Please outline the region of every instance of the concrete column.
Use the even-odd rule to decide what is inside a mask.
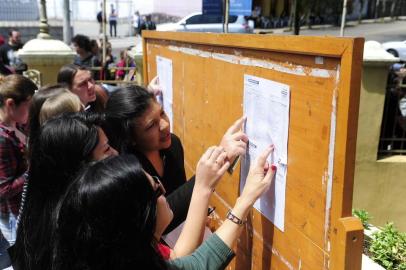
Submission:
[[[388,53],[382,48],[381,44],[375,41],[368,41],[365,43],[364,56],[363,73],[362,78],[358,126],[357,155],[358,160],[363,160],[376,161],[381,127],[381,123],[383,114],[387,80],[390,65],[399,61],[399,60]]]
[[[56,83],[57,74],[62,66],[69,63],[73,63],[73,61],[75,54],[69,46],[59,40],[47,39],[37,39],[39,38],[28,41],[18,53],[19,57],[28,65],[28,69],[35,69],[41,72],[41,81],[42,85]]]
[[[40,32],[37,36],[37,38],[29,41],[24,46],[18,53],[19,57],[28,65],[28,69],[33,69],[39,71],[41,76],[40,81],[41,85],[56,83],[57,73],[62,66],[69,63],[73,63],[73,59],[75,54],[70,48],[70,47],[61,41],[52,39],[49,33],[49,27],[47,19],[46,4],[46,0],[40,0]]]
[[[365,43],[364,58],[359,110],[354,183],[353,208],[364,209],[368,211],[374,219],[370,220],[372,224],[382,226],[389,221],[394,221],[395,225],[404,232],[406,229],[406,211],[404,205],[404,194],[406,194],[406,174],[406,159],[399,156],[393,156],[389,158],[378,160],[377,155],[379,143],[386,91],[387,78],[390,65],[399,61],[399,59],[394,57],[383,49],[380,43],[373,41],[369,41]]]

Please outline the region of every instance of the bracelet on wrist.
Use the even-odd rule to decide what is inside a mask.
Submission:
[[[232,210],[229,210],[226,216],[227,219],[238,225],[243,225],[247,223],[247,219],[243,220],[236,216],[230,211]]]

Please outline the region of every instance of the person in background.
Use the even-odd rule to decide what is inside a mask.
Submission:
[[[0,75],[1,75],[5,76],[13,73],[13,70],[11,69],[3,63],[3,58],[0,54]],[[5,42],[5,41],[2,35],[0,35],[0,48],[2,47]]]
[[[78,112],[83,110],[83,107],[78,96],[67,90],[62,93],[58,95],[48,98],[43,104],[39,116],[39,120],[41,126],[48,120],[64,113],[71,112]]]
[[[8,75],[13,74],[13,70],[11,69],[3,63],[1,57],[0,59],[0,74],[1,76],[5,76]]]
[[[109,15],[110,34],[111,37],[113,37],[113,31],[114,33],[114,37],[117,37],[117,24],[118,16],[116,10],[115,10],[113,5],[111,5],[111,11]]]
[[[106,57],[104,65],[104,79],[107,80],[114,80],[115,78],[115,73],[114,69],[112,72],[112,69],[115,65],[115,58],[112,53],[112,49],[111,46],[107,46],[109,47],[106,47]]]
[[[99,45],[100,51],[100,55],[102,54],[103,42],[104,42],[103,39],[103,35],[100,35],[99,37],[99,41],[100,47]],[[110,48],[111,50],[112,48],[112,46],[108,39],[107,35],[105,38],[106,40],[106,49]]]
[[[74,47],[77,54],[74,60],[74,64],[80,66],[90,68],[96,67],[100,67],[102,65],[101,64],[98,58],[92,53],[92,49],[90,40],[87,36],[79,34],[76,34],[72,39],[72,43]],[[100,72],[96,71],[92,72],[94,80],[99,78],[99,76]]]
[[[97,13],[96,18],[99,24],[99,34],[103,32],[103,14],[102,10],[101,10]],[[102,4],[101,5],[102,7]]]
[[[73,93],[77,95],[84,106],[85,110],[89,110],[95,112],[100,112],[104,111],[106,100],[108,96],[105,90],[101,87],[97,86],[91,75],[90,71],[87,68],[78,66],[77,65],[67,64],[61,68],[57,76],[57,82],[63,84]]]
[[[120,60],[117,64],[117,67],[127,67],[125,68],[131,67],[135,67],[136,66],[134,60],[130,57],[128,55],[128,50],[122,50],[120,53]],[[128,73],[128,71],[119,69],[118,68],[115,75],[115,79],[118,80],[123,80]]]
[[[133,16],[132,22],[133,24],[134,34],[137,38],[138,35],[140,35],[141,19],[139,12],[140,11],[135,11],[134,15]]]
[[[100,48],[98,43],[97,40],[93,39],[91,40],[90,41],[91,53],[92,53],[95,59],[93,60],[98,64],[102,62],[101,55],[101,48]]]
[[[0,47],[0,55],[2,64],[6,66],[12,73],[18,73],[20,74],[28,68],[17,55],[17,51],[23,47],[23,43],[21,41],[21,35],[19,31],[14,29],[9,32],[8,42],[4,44]]]
[[[96,101],[95,84],[90,72],[86,67],[69,64],[62,67],[59,72],[57,76],[57,82],[61,84],[65,84],[69,90],[78,96],[82,103],[85,108],[92,102]]]
[[[37,87],[31,80],[18,74],[14,74],[5,77],[0,84],[0,229],[5,238],[11,245],[14,244],[16,237],[16,222],[18,217],[26,171],[28,163],[26,157],[26,134],[21,125],[27,124],[30,103],[35,91]]]
[[[156,30],[156,26],[155,22],[152,21],[152,19],[151,15],[146,15],[145,18],[145,20],[142,25],[142,30]]]

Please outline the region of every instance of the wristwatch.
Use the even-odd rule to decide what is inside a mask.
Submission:
[[[243,225],[247,223],[247,219],[245,220],[243,220],[236,216],[230,211],[232,210],[229,210],[226,216],[227,219],[238,225]]]

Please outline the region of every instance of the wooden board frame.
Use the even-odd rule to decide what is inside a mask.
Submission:
[[[226,34],[184,33],[145,31],[143,35],[144,63],[144,83],[149,82],[156,74],[155,56],[159,55],[173,60],[174,66],[174,131],[181,139],[185,148],[185,166],[189,175],[194,174],[194,166],[205,148],[219,142],[224,131],[242,112],[242,72],[278,81],[281,77],[292,84],[291,111],[291,122],[289,132],[285,232],[280,232],[255,209],[250,216],[250,222],[237,244],[237,256],[230,267],[239,269],[361,269],[363,230],[359,220],[351,216],[357,123],[364,38],[348,38],[293,36],[273,36]],[[238,195],[238,174],[225,176],[216,191],[211,203],[217,207],[214,228],[219,226],[227,211],[233,204]],[[321,181],[316,177],[309,177],[308,182],[300,176],[311,175],[312,166],[303,158],[306,154],[312,159],[311,151],[317,152],[317,140],[307,134],[316,131],[323,131],[322,143],[324,147],[323,160],[315,158],[314,166],[321,166],[317,162],[323,163],[325,167]],[[305,120],[310,123],[308,130],[299,125],[301,117],[297,112],[306,113]],[[258,61],[252,66],[242,68],[242,58]],[[319,70],[328,70],[328,79],[316,78]],[[306,133],[313,141],[301,141],[299,133]],[[317,121],[330,121],[330,125],[318,126]],[[222,86],[219,82],[224,71],[223,79],[230,82]],[[293,72],[296,68],[303,69],[305,75]],[[224,64],[221,57],[228,57]],[[310,218],[302,213],[308,211]],[[301,98],[301,87],[305,96]],[[204,115],[205,110],[213,113]],[[306,84],[313,84],[308,90]],[[224,87],[224,93],[218,90]],[[271,70],[276,65],[279,69]],[[317,201],[317,194],[322,196]],[[217,110],[219,114],[211,115]],[[286,75],[286,71],[294,73]]]

